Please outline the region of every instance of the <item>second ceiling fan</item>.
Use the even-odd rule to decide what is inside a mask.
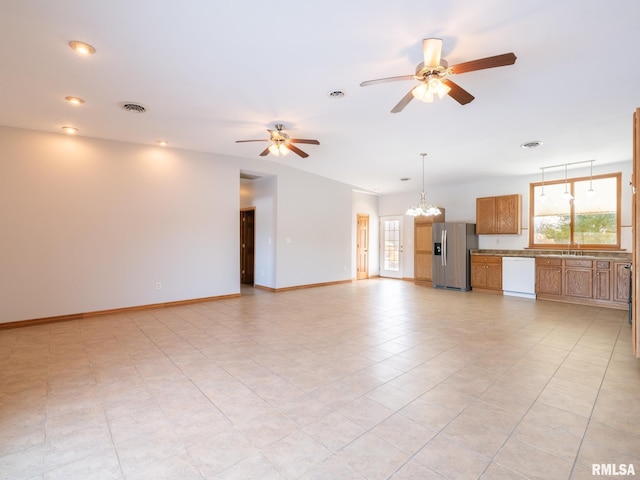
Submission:
[[[517,57],[512,52],[461,63],[451,66],[441,57],[442,47],[442,39],[434,38],[428,38],[423,40],[422,44],[424,61],[417,65],[415,74],[390,77],[361,82],[360,86],[365,86],[401,80],[416,80],[421,83],[409,91],[390,112],[398,113],[404,109],[414,97],[426,102],[432,102],[435,94],[441,98],[448,95],[462,105],[470,103],[475,97],[447,77],[451,75],[514,64]]]
[[[284,155],[291,151],[303,158],[310,156],[292,143],[310,144],[319,145],[319,141],[314,139],[304,139],[290,138],[289,135],[283,132],[284,127],[281,123],[275,125],[276,130],[267,130],[270,135],[270,139],[241,140],[237,140],[236,143],[255,142],[272,142],[271,145],[264,149],[260,154],[260,156],[265,156],[271,153],[275,155]]]

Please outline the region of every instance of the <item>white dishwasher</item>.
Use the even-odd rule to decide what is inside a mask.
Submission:
[[[535,258],[525,257],[503,257],[502,262],[502,269],[503,291],[504,295],[516,296],[534,299],[536,298],[535,289]]]

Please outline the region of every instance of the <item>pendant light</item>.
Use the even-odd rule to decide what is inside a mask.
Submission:
[[[590,163],[590,175],[589,188],[586,195],[589,197],[591,197],[595,196],[595,191],[594,191],[592,182],[593,178],[593,161],[595,160],[591,160]]]
[[[424,184],[425,184],[424,163],[425,156],[428,155],[425,153],[421,153],[422,159],[422,191],[420,195],[420,200],[418,206],[411,207],[407,210],[406,215],[415,216],[433,216],[441,214],[441,210],[437,207],[435,207],[426,203],[426,196]]]
[[[574,198],[573,197],[568,191],[568,183],[567,168],[568,164],[566,164],[564,165],[565,169],[565,191],[563,194],[563,198],[564,198],[569,201],[570,201]]]
[[[547,199],[546,198],[546,196],[544,192],[544,178],[545,168],[543,167],[541,167],[542,176],[541,181],[541,192],[539,196],[541,200]]]

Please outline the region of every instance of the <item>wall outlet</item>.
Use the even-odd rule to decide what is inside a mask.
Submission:
[[[162,283],[160,282],[156,282],[155,287],[158,290],[162,288]]]

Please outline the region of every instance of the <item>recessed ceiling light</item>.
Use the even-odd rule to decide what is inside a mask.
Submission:
[[[158,140],[157,142],[159,146],[165,147],[168,146],[168,142],[165,140]]]
[[[333,90],[328,93],[328,96],[335,99],[342,98],[346,95],[345,91],[341,90]]]
[[[126,111],[134,113],[145,113],[149,110],[148,109],[147,107],[141,104],[132,102],[122,102],[118,105]]]
[[[71,96],[67,96],[66,95],[65,100],[74,105],[80,105],[86,102],[83,99],[79,97]]]
[[[537,148],[538,147],[542,145],[542,142],[540,141],[530,141],[532,142],[527,142],[522,144],[521,147],[527,149]]]
[[[75,51],[81,54],[86,55],[94,54],[97,51],[94,47],[84,42],[74,40],[69,42],[69,46]]]
[[[79,132],[79,130],[75,127],[67,126],[63,126],[62,128],[64,132],[68,134],[73,135]]]

